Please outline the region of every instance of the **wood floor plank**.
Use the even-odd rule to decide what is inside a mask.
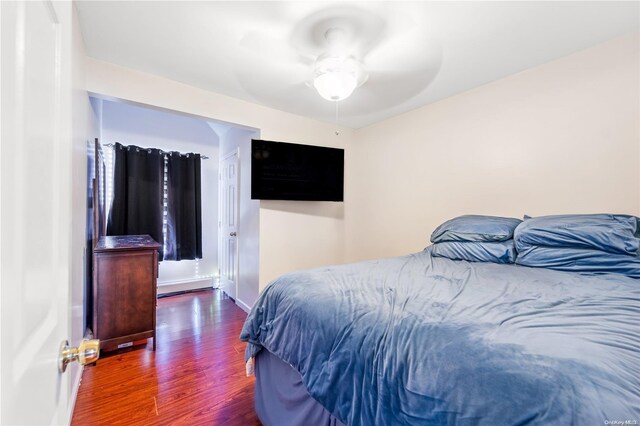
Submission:
[[[250,426],[261,425],[254,412],[254,378],[244,375],[244,346],[238,339],[246,314],[221,292],[216,289],[162,298],[157,303],[157,350],[152,352],[152,340],[145,345],[102,354],[97,365],[85,367],[72,420],[72,426],[97,425],[245,425]]]

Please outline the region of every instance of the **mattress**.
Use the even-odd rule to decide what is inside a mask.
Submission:
[[[242,328],[241,339],[247,342],[247,359],[266,349],[297,372],[308,394],[338,420],[346,425],[451,424],[603,424],[607,421],[640,421],[640,281],[615,274],[589,275],[513,265],[465,262],[432,257],[429,248],[422,252],[401,257],[321,268],[287,274],[272,282],[260,296]]]

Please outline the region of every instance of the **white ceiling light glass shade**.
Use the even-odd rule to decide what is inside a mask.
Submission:
[[[339,71],[334,71],[318,75],[314,80],[314,87],[322,97],[330,101],[340,101],[350,96],[353,92],[357,85],[357,78],[351,73]]]
[[[321,57],[316,62],[313,84],[315,88],[322,97],[327,100],[336,102],[347,98],[353,93],[354,89],[364,82],[364,75],[358,63],[352,57],[341,57],[335,56]]]

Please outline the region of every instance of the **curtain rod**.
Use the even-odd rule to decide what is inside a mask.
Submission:
[[[152,149],[156,149],[159,151],[164,154],[170,154],[171,152],[168,152],[160,149],[154,148]],[[110,143],[106,143],[108,144],[103,144],[103,146],[110,147],[114,147],[114,144]],[[210,158],[207,156],[201,156],[201,160],[205,160]],[[146,149],[150,150],[152,148],[142,148],[143,150]],[[180,155],[185,155],[181,153],[180,153]],[[172,152],[177,152],[178,151],[174,151]]]

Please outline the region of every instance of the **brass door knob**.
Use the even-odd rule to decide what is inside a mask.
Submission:
[[[100,341],[97,339],[88,340],[84,339],[78,347],[70,347],[68,341],[62,342],[60,349],[58,365],[60,373],[65,372],[67,365],[68,364],[73,361],[78,361],[81,366],[95,362],[99,358],[100,346]]]

